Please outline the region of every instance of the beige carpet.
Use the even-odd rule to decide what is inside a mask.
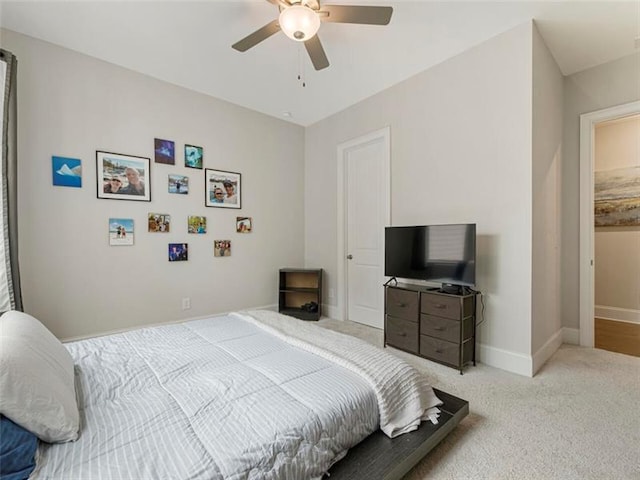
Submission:
[[[455,370],[392,348],[386,350],[408,361],[426,374],[433,386],[469,401],[470,413],[453,432],[406,476],[406,480],[439,479],[549,479],[640,480],[640,358],[595,349],[563,345],[533,378],[527,378],[484,365],[469,366],[462,376]],[[351,322],[321,319],[321,326],[359,337],[382,347],[382,331]]]

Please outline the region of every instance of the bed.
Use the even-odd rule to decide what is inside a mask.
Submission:
[[[319,327],[268,311],[252,311],[133,331],[65,344],[73,361],[79,420],[79,434],[74,442],[40,443],[31,479],[116,479],[123,478],[184,479],[319,478],[400,478],[468,413],[468,403],[442,392],[435,392],[415,369],[397,358],[360,340],[325,329],[318,335]]]

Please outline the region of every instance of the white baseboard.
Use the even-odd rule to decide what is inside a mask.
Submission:
[[[110,330],[87,335],[84,335],[60,339],[61,343],[65,343],[93,338],[125,332],[145,328],[188,322],[189,321],[200,320],[213,317],[225,315],[232,312],[221,312],[195,317],[185,318],[154,323],[137,325],[120,329]],[[278,307],[277,305],[267,305],[265,306],[246,308],[235,311],[248,310],[256,310],[260,309],[277,311]]]
[[[537,372],[544,364],[557,350],[561,345],[563,341],[563,330],[561,328],[547,340],[544,345],[535,352],[533,356],[533,368],[532,372],[534,376]]]
[[[595,311],[594,313],[596,318],[632,323],[636,324],[640,324],[640,310],[627,309],[607,306],[595,305]]]
[[[527,377],[532,377],[533,368],[532,358],[529,356],[505,350],[495,347],[488,346],[484,344],[477,344],[478,360],[484,364]]]
[[[574,328],[562,327],[562,343],[574,345],[580,345],[580,330]]]

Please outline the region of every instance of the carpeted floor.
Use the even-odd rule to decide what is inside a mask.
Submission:
[[[429,378],[433,386],[469,401],[470,413],[453,432],[406,476],[405,480],[440,479],[512,479],[613,480],[640,479],[640,358],[589,348],[563,345],[533,378],[523,377],[481,364],[467,367],[463,376],[455,370],[392,348],[386,348],[415,366]],[[379,346],[383,343],[382,331],[355,323],[321,319],[320,326],[356,336]]]

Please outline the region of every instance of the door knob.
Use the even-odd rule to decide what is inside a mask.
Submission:
[[[347,259],[351,260],[352,258],[353,260],[353,255],[349,254],[347,255]]]

